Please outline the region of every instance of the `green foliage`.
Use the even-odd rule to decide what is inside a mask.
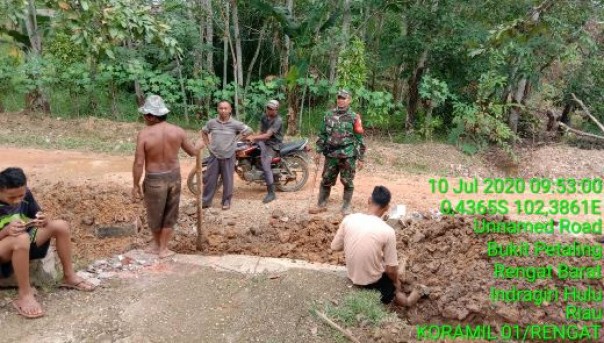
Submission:
[[[419,93],[421,98],[425,101],[429,101],[431,107],[436,108],[442,105],[451,95],[448,86],[445,82],[427,75],[422,78],[419,89]]]
[[[463,151],[470,154],[475,153],[485,148],[490,144],[495,144],[502,148],[508,153],[512,154],[510,143],[517,138],[506,123],[504,121],[504,114],[508,106],[499,102],[496,98],[493,98],[493,89],[498,89],[506,86],[507,77],[496,75],[493,71],[482,75],[479,81],[478,92],[478,99],[473,103],[466,103],[459,101],[454,101],[453,123],[457,127],[451,131],[449,138],[452,144],[456,142]]]
[[[82,46],[74,44],[69,35],[63,32],[58,32],[49,39],[45,44],[44,53],[52,56],[55,61],[62,66],[66,66],[85,61],[87,55]]]
[[[277,79],[269,82],[257,81],[250,84],[245,90],[245,96],[243,106],[247,115],[244,119],[250,118],[251,113],[251,120],[259,120],[261,116],[265,113],[265,106],[267,101],[273,99],[279,100],[282,104],[286,97],[286,95],[281,92],[281,86],[282,80]]]
[[[146,44],[157,43],[166,49],[171,56],[182,52],[174,38],[170,36],[170,27],[156,18],[152,13],[146,1],[138,0],[110,0],[94,1],[82,0],[75,4],[67,5],[58,4],[59,20],[63,21],[70,32],[74,44],[81,46],[89,53],[97,59],[107,58],[114,60],[116,56],[116,48],[123,44]]]
[[[358,101],[361,105],[355,110],[362,114],[364,125],[368,127],[379,127],[385,125],[388,121],[395,107],[391,93],[379,91],[370,91],[361,86],[356,95]]]
[[[58,81],[56,65],[50,59],[39,56],[32,55],[27,58],[25,62],[21,64],[16,68],[13,80],[13,85],[18,92],[27,93],[38,89],[49,89]]]
[[[340,87],[351,90],[360,89],[365,85],[367,78],[367,68],[365,58],[365,47],[363,41],[356,37],[354,37],[346,47],[340,51],[337,68],[338,76],[338,82]]]

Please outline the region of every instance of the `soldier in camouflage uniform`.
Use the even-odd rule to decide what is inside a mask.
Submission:
[[[349,109],[351,94],[345,90],[340,90],[337,95],[337,107],[325,115],[316,146],[317,155],[316,162],[318,163],[321,154],[325,156],[325,160],[318,202],[318,209],[325,209],[327,204],[331,189],[335,185],[338,174],[340,174],[340,180],[344,187],[342,212],[348,215],[351,211],[351,202],[354,189],[353,181],[357,168],[362,169],[366,147],[363,141],[361,120],[359,115]]]

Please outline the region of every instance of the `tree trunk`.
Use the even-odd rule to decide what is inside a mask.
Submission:
[[[408,85],[409,83],[408,97],[409,97],[407,109],[407,115],[405,123],[405,128],[407,131],[411,131],[415,123],[415,116],[416,118],[419,102],[419,85],[424,72],[427,59],[428,55],[428,51],[424,50],[422,53],[411,78],[409,80]]]
[[[224,26],[223,31],[223,89],[226,88],[227,83],[228,61],[229,44],[230,36],[229,30],[230,24],[230,13],[229,4],[227,1],[225,4],[225,14],[223,17],[223,22]]]
[[[342,27],[342,35],[344,39],[344,47],[346,46],[348,41],[350,29],[352,15],[351,14],[351,0],[344,0],[344,4],[343,11],[344,11]]]
[[[248,69],[247,76],[245,81],[246,87],[249,86],[251,79],[251,75],[255,64],[258,58],[262,45],[264,38],[265,33],[267,24],[265,23],[262,27],[259,34],[257,47],[255,51],[254,55],[248,67]]]
[[[512,105],[510,109],[509,119],[508,124],[511,130],[516,135],[518,131],[518,125],[520,117],[520,106],[525,103],[530,87],[526,75],[523,75],[518,82],[515,90],[512,90]],[[529,19],[534,23],[539,22],[541,14],[551,8],[554,3],[552,0],[545,0],[537,7],[535,7],[529,15]],[[523,61],[519,61],[519,64]]]
[[[298,100],[296,95],[298,87],[297,85],[289,90],[287,95],[288,111],[288,121],[287,134],[291,136],[298,134],[298,122],[297,117],[299,114]]]
[[[189,117],[188,108],[187,97],[184,80],[182,72],[182,67],[180,61],[180,59],[177,55],[176,59],[177,67],[178,68],[179,80],[180,85],[183,99],[184,113],[185,117],[185,121],[188,125],[189,123]]]
[[[297,134],[298,130],[298,123],[297,116],[299,115],[298,110],[298,103],[296,93],[298,87],[295,85],[291,87],[287,87],[288,120],[287,135],[293,135]],[[289,37],[286,34],[284,42],[285,43],[284,50],[284,55],[282,61],[282,76],[288,75],[289,69],[289,57],[292,43]],[[287,8],[292,19],[294,15],[294,0],[287,0],[286,3]]]
[[[206,26],[205,35],[206,33],[205,41],[209,49],[206,55],[206,68],[209,74],[214,74],[213,49],[213,37],[214,33],[213,22],[213,17],[212,0],[204,0],[205,4],[206,22]]]
[[[330,84],[334,84],[336,82],[337,76],[337,64],[338,60],[339,50],[334,47],[338,44],[334,42],[331,49],[329,59],[329,80]],[[336,40],[332,37],[332,41]]]
[[[198,50],[195,54],[194,66],[194,70],[193,74],[195,77],[199,77],[203,74],[204,66],[204,55],[205,35],[205,23],[207,19],[207,16],[205,12],[204,0],[199,0],[198,3],[199,9],[201,13],[201,19],[198,26],[199,36],[200,41],[199,42],[202,48]],[[196,102],[199,103],[199,99],[196,99]]]
[[[242,86],[244,81],[243,78],[242,55],[241,41],[239,25],[238,11],[237,0],[231,0],[231,6],[233,26],[235,42],[235,50],[236,54],[235,56],[236,60],[235,63],[237,79],[237,85]]]
[[[239,113],[239,79],[239,73],[237,59],[236,50],[233,45],[233,41],[230,35],[230,30],[226,32],[228,32],[228,44],[230,49],[231,55],[233,72],[234,82],[234,100],[233,98],[234,109],[233,116],[236,117],[243,116],[243,113]]]
[[[285,34],[284,39],[283,54],[281,60],[281,76],[284,77],[289,71],[289,56],[291,52],[291,40],[289,36]],[[293,11],[294,9],[294,0],[286,0],[286,7],[292,19],[294,15]]]
[[[334,35],[333,42],[330,53],[330,59],[329,80],[331,84],[337,83],[337,67],[339,56],[339,54],[342,49],[346,49],[347,44],[349,40],[349,35],[351,19],[350,0],[344,0],[343,9],[343,19],[341,31],[341,34]],[[339,5],[339,1],[335,4]]]
[[[38,28],[37,21],[35,2],[34,0],[28,0],[28,11],[25,22],[27,33],[31,46],[30,53],[35,57],[40,57],[42,54],[42,39],[41,34]],[[26,95],[26,113],[31,111],[35,112],[38,111],[42,111],[43,113],[50,114],[50,104],[41,87],[37,87]]]
[[[515,94],[513,96],[512,106],[510,111],[509,122],[508,124],[512,132],[515,134],[518,132],[518,124],[520,116],[520,107],[524,101],[525,96],[525,92],[527,85],[527,79],[523,77],[518,83]]]
[[[574,103],[570,100],[566,103],[561,116],[560,121],[565,124],[568,125],[570,124],[570,114],[574,111],[575,107]]]
[[[404,63],[402,63],[397,67],[396,68],[394,73],[393,88],[393,101],[395,104],[401,101],[402,95],[403,82],[402,73],[404,69]]]

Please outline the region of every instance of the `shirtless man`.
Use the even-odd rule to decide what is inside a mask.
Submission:
[[[173,226],[177,223],[181,185],[181,178],[178,154],[181,147],[189,156],[194,156],[199,152],[202,143],[200,139],[194,146],[188,142],[185,131],[181,128],[166,122],[168,110],[160,96],[152,95],[147,98],[143,107],[139,108],[148,126],[138,134],[135,158],[133,166],[133,176],[134,186],[132,192],[132,196],[135,201],[141,198],[141,194],[144,194],[144,202],[147,213],[148,224],[153,236],[153,242],[148,252],[157,253],[161,259],[174,255],[174,251],[169,250],[167,246],[173,232]],[[140,180],[145,169],[145,178],[141,188]]]

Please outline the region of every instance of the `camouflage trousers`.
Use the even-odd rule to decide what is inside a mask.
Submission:
[[[323,169],[321,186],[326,187],[332,187],[336,184],[336,180],[339,173],[341,183],[343,184],[345,189],[353,189],[354,187],[353,181],[356,173],[356,157],[343,158],[325,157],[324,169]]]

